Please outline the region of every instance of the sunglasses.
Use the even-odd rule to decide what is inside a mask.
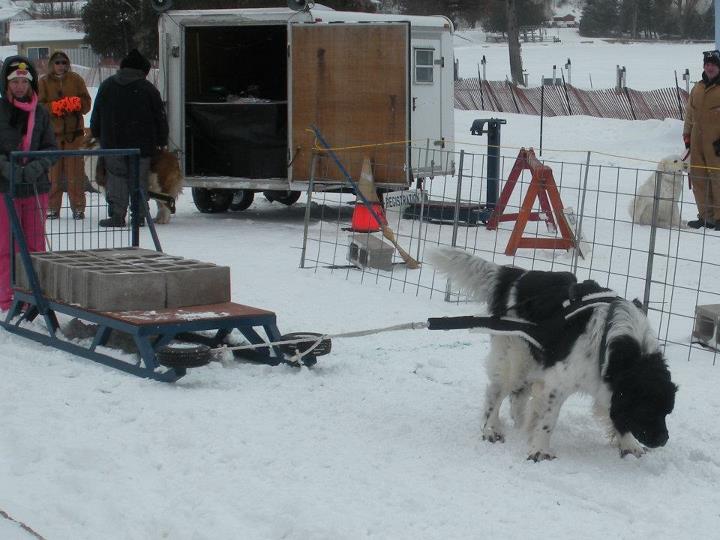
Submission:
[[[711,51],[704,51],[703,54],[704,61],[707,61],[713,59],[720,61],[720,51],[718,50],[713,50]]]
[[[67,65],[68,63],[67,61],[63,60],[59,60],[54,62],[55,65]]]

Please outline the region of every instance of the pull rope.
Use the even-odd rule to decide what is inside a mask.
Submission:
[[[289,345],[303,343],[311,343],[312,345],[304,351],[296,353],[287,359],[289,362],[299,364],[304,357],[308,355],[320,345],[324,339],[351,338],[360,337],[387,332],[406,330],[424,329],[428,327],[428,321],[421,321],[419,322],[412,322],[384,327],[334,334],[324,334],[317,337],[307,338],[303,338],[275,341],[259,344],[249,344],[234,346],[225,346],[217,347],[210,350],[221,351],[235,351],[252,349],[256,349],[260,347],[270,347],[282,345]]]

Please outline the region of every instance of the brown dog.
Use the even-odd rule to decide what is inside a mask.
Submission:
[[[157,212],[154,222],[157,224],[169,224],[171,213],[174,213],[174,207],[175,201],[182,191],[183,178],[181,172],[179,161],[176,155],[166,150],[162,150],[161,152],[152,158],[150,172],[148,180],[148,190],[150,197],[156,199],[157,207]],[[169,203],[163,199],[167,197],[173,202]],[[164,197],[153,196],[156,194]]]
[[[166,150],[163,150],[151,159],[150,172],[148,179],[148,196],[156,200],[158,210],[154,222],[158,224],[169,224],[171,214],[174,213],[174,202],[182,191],[183,179],[178,159],[176,155]],[[105,171],[102,159],[98,159],[95,168],[95,180],[98,186],[102,188],[106,185]],[[85,139],[85,148],[98,148],[97,140],[91,136],[90,131],[86,128]]]

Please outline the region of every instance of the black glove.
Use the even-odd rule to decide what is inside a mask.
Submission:
[[[23,179],[25,182],[35,184],[46,173],[47,169],[45,160],[41,159],[37,159],[28,163],[23,170]]]
[[[6,156],[4,155],[0,155],[0,174],[3,178],[9,182],[11,174],[11,165]],[[21,181],[22,177],[22,169],[16,161],[14,165],[15,171],[15,182]]]
[[[720,156],[720,139],[717,140],[713,142],[713,146],[715,153],[716,156]]]

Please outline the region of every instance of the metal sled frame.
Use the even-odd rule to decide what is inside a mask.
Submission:
[[[275,313],[257,308],[231,303],[217,304],[184,308],[155,310],[150,313],[139,311],[94,311],[45,298],[31,260],[26,240],[10,193],[14,192],[14,166],[10,181],[10,192],[4,194],[12,238],[15,243],[30,285],[30,290],[15,288],[13,303],[4,321],[0,320],[0,325],[10,332],[52,347],[57,348],[134,375],[166,382],[175,382],[186,374],[187,369],[183,367],[170,368],[160,365],[157,359],[157,351],[175,339],[205,344],[215,347],[220,346],[225,338],[236,328],[251,344],[258,345],[251,352],[237,355],[274,366],[287,361],[279,347],[269,344],[280,339]],[[92,341],[88,347],[60,337],[57,314],[63,314],[99,325]],[[113,330],[127,334],[133,338],[139,356],[136,361],[119,359],[97,348],[106,345]],[[18,158],[62,155],[125,155],[140,157],[137,150],[102,150],[96,151],[44,152],[11,152],[11,164]],[[146,211],[147,223],[157,250],[161,249],[152,221]],[[132,246],[139,246],[139,223],[133,223]],[[305,365],[314,365],[315,357],[309,355],[302,360]],[[258,326],[263,329],[269,341],[265,341],[257,331]],[[141,203],[147,205],[147,200],[141,190]],[[213,331],[213,336],[196,334]],[[134,171],[137,178],[137,159],[134,163]],[[11,254],[11,270],[15,267]]]
[[[139,311],[97,312],[50,300],[31,292],[16,289],[13,304],[5,321],[0,322],[6,330],[49,346],[75,354],[116,369],[142,377],[165,382],[174,382],[186,374],[187,368],[169,368],[158,364],[156,352],[174,340],[179,340],[206,344],[217,348],[235,328],[252,344],[258,346],[246,356],[253,361],[276,365],[287,361],[278,347],[269,345],[255,329],[262,328],[270,342],[279,341],[281,337],[276,325],[276,315],[272,312],[234,303],[216,304],[177,309],[154,310],[151,317],[147,312]],[[60,338],[57,313],[65,314],[98,325],[91,343],[87,346]],[[113,330],[127,334],[132,337],[138,351],[138,358],[136,362],[115,357],[98,349],[106,344]],[[44,321],[45,331],[21,325],[24,321],[31,322],[41,317]],[[195,334],[214,330],[213,336]],[[304,363],[312,362],[308,356]]]

